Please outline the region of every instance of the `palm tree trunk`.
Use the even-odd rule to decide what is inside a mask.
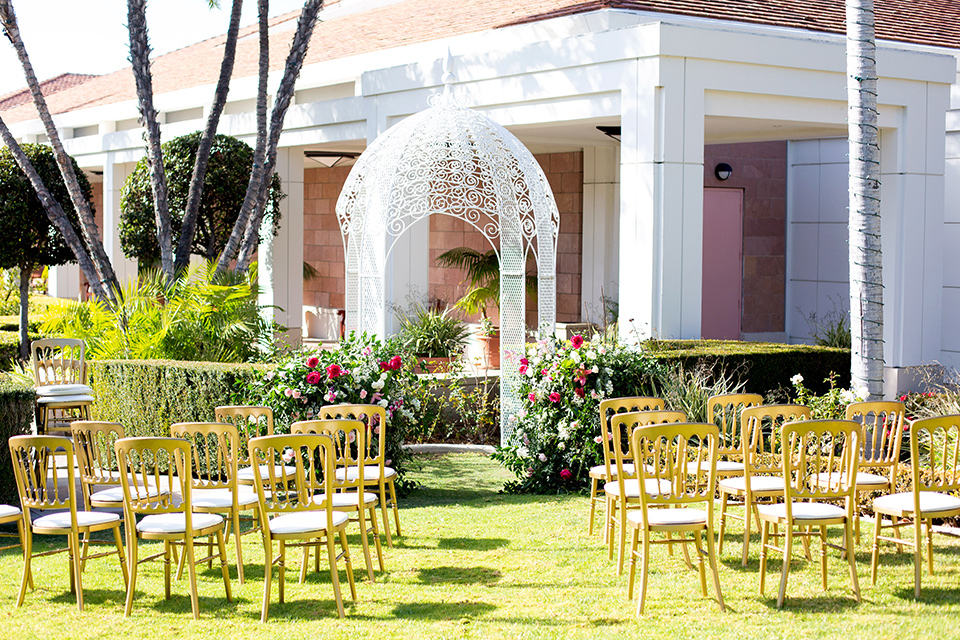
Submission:
[[[292,100],[296,81],[302,67],[323,0],[307,0],[303,7],[285,65],[284,72],[276,96],[271,116],[264,161],[261,165],[255,165],[241,212],[218,264],[218,273],[226,269],[238,247],[237,270],[242,271],[247,269],[258,244],[259,230],[264,213],[269,187],[276,161],[277,148],[285,114]]]
[[[141,124],[145,127],[147,142],[147,157],[150,171],[162,272],[170,284],[174,278],[174,270],[171,227],[167,194],[167,187],[163,162],[159,124],[153,100],[152,75],[150,69],[150,49],[145,12],[147,0],[128,0],[128,29],[130,45],[130,59],[135,80]]]
[[[120,294],[119,282],[103,246],[93,212],[84,196],[74,171],[73,163],[64,149],[20,34],[15,12],[11,0],[0,0],[0,20],[4,33],[15,49],[36,108],[55,155],[56,161],[73,204],[81,221],[81,229],[88,252],[79,241],[74,230],[62,210],[43,185],[37,173],[32,167],[4,123],[0,123],[5,144],[14,151],[18,163],[30,179],[50,218],[67,240],[68,244],[74,252],[95,295],[109,304],[115,305]],[[71,235],[77,242],[70,241]]]
[[[29,286],[32,268],[28,265],[21,265],[20,270],[20,286],[19,290],[20,296],[19,323],[20,342],[19,349],[20,360],[24,362],[29,358],[30,352],[30,347],[28,333],[28,320]]]
[[[883,328],[879,144],[877,117],[877,82],[873,0],[846,0],[850,175],[849,180],[849,231],[852,358],[850,363],[853,387],[866,387],[871,401],[881,399],[883,395]]]
[[[217,87],[206,125],[200,140],[188,194],[188,198],[180,230],[180,236],[176,252],[174,267],[175,273],[180,273],[188,264],[199,208],[203,193],[205,176],[220,117],[228,95],[230,80],[233,72],[242,5],[243,0],[234,0]]]

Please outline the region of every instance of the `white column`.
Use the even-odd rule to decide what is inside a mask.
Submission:
[[[114,162],[114,153],[107,153],[107,160],[104,165],[103,182],[103,204],[101,233],[105,251],[111,261],[121,287],[137,276],[137,264],[136,260],[127,259],[124,255],[119,241],[119,223],[121,215],[121,190],[127,177],[134,169],[136,163],[124,163]]]
[[[79,287],[80,271],[79,266],[75,263],[61,265],[48,267],[48,293],[51,297],[77,299],[79,295]]]
[[[584,182],[583,191],[582,256],[582,284],[581,299],[588,309],[597,309],[587,320],[600,322],[605,312],[602,297],[617,301],[619,293],[619,279],[618,275],[619,259],[618,231],[619,223],[619,148],[615,146],[585,147],[583,153]]]
[[[699,336],[701,307],[702,229],[703,91],[686,91],[685,60],[665,57],[638,60],[635,85],[625,81],[621,101],[620,278],[620,335],[627,340],[650,337],[690,338]]]
[[[258,251],[259,282],[262,290],[259,300],[266,307],[263,313],[267,318],[289,328],[287,334],[291,341],[298,342],[301,335],[303,295],[303,217],[304,187],[303,183],[304,159],[302,148],[279,148],[277,152],[276,170],[281,180],[281,187],[286,196],[281,202],[281,224],[277,237],[272,237],[269,228],[271,223],[265,220],[264,241],[260,245]]]

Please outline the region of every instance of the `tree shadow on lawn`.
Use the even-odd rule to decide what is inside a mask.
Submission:
[[[440,583],[455,584],[472,584],[491,585],[500,581],[502,574],[499,570],[487,567],[477,566],[471,567],[449,566],[442,566],[420,569],[418,573],[418,579],[425,584],[436,584]]]
[[[510,542],[504,538],[441,538],[437,545],[437,549],[448,549],[478,551],[488,551],[509,546]]]
[[[779,573],[775,585],[770,585],[765,596],[760,596],[759,600],[773,611],[785,611],[809,613],[833,613],[849,609],[854,609],[862,606],[856,600],[848,584],[844,592],[837,591],[836,595],[828,594],[811,595],[800,591],[791,592],[789,583],[782,609],[777,607],[777,591],[779,587]],[[863,598],[863,593],[861,589],[861,598]]]
[[[932,587],[925,587],[921,580],[921,591],[920,598],[915,600],[915,593],[913,584],[895,589],[893,595],[898,598],[910,601],[914,601],[919,605],[944,606],[955,606],[960,599],[960,587],[954,588]],[[929,581],[930,577],[925,574],[925,576]]]
[[[462,620],[481,616],[497,609],[494,605],[486,603],[469,601],[456,603],[440,602],[428,602],[406,603],[396,605],[393,610],[393,615],[399,618],[404,618],[428,620]]]

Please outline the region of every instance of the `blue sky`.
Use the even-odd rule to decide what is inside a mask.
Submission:
[[[91,2],[80,2],[76,0],[13,0],[23,38],[38,77],[42,80],[67,72],[100,74],[115,71],[128,65],[128,38],[126,28],[126,2],[122,0],[95,0]],[[148,3],[148,23],[154,55],[165,53],[213,36],[225,33],[228,26],[231,0],[221,0],[221,9],[209,9],[207,0],[153,0]],[[5,38],[0,38],[0,95],[25,87],[21,68],[10,44]],[[278,15],[301,7],[303,0],[270,0],[270,15]],[[244,0],[242,26],[256,23],[256,0]]]

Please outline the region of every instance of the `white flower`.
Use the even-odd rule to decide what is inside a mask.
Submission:
[[[798,373],[791,378],[791,381],[792,385],[796,386],[800,385],[803,381],[803,377],[802,375]]]
[[[859,385],[853,389],[857,401],[862,401],[866,400],[869,395],[869,391],[867,387],[863,385]]]
[[[540,453],[538,456],[538,457],[541,462],[545,462],[547,458],[545,454],[544,453]]]
[[[593,350],[590,350],[586,352],[586,358],[591,360],[596,358],[597,353]]]
[[[385,384],[385,380],[381,378],[381,379],[378,380],[372,383],[371,386],[375,391],[379,391],[382,390]]]
[[[850,390],[841,390],[840,395],[840,399],[845,403],[851,403],[856,401],[856,396],[854,392]]]
[[[523,446],[517,448],[517,455],[523,458],[527,457],[529,455],[529,451],[527,447]]]
[[[385,408],[387,407],[389,403],[388,402],[386,399],[381,399],[377,404],[382,407]]]
[[[565,450],[565,443],[562,441],[557,444],[558,451],[559,450]]]
[[[292,448],[288,447],[283,452],[281,457],[282,457],[283,462],[289,464],[293,460],[295,456],[295,452]]]

